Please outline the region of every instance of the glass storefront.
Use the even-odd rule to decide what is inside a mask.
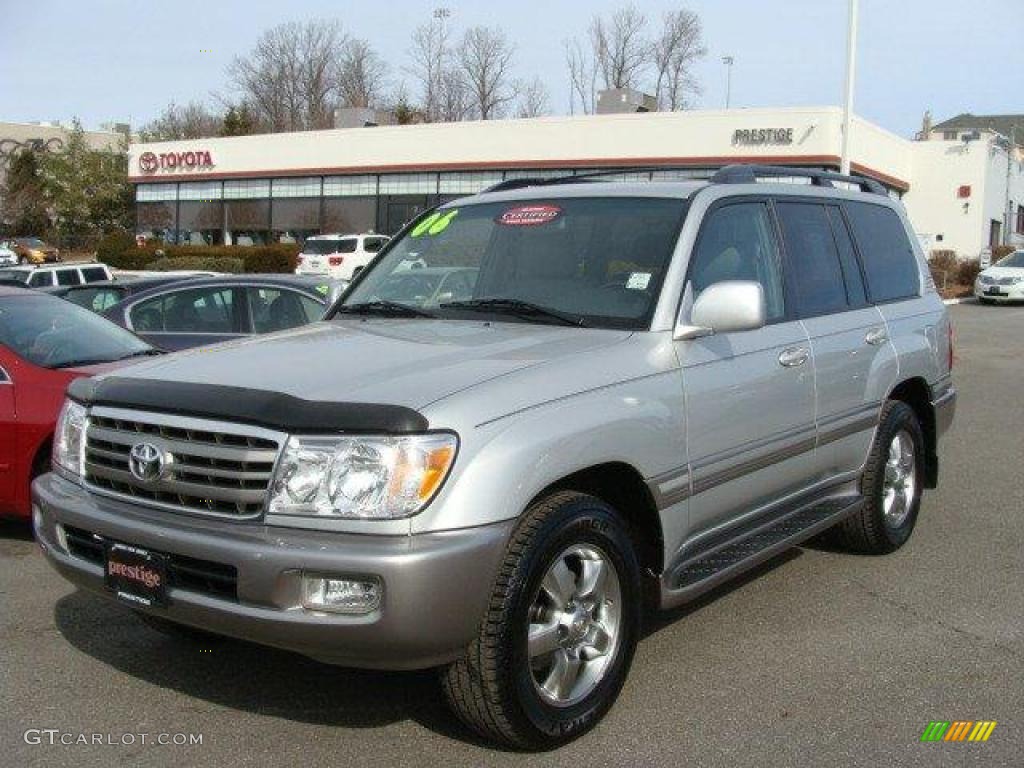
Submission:
[[[276,198],[272,200],[271,215],[271,241],[285,243],[302,243],[307,237],[321,232],[320,217],[320,198]]]

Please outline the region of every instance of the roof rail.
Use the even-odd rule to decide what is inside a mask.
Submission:
[[[632,173],[649,173],[673,169],[662,166],[636,166],[634,167],[619,167],[561,176],[544,178],[536,177],[529,177],[510,179],[500,182],[481,190],[481,194],[525,188],[527,187],[586,182],[604,177]]]
[[[888,196],[888,192],[882,184],[868,177],[846,175],[830,171],[797,167],[748,164],[734,164],[723,167],[710,178],[711,184],[738,184],[757,183],[760,178],[795,177],[809,179],[814,186],[834,188],[833,182],[842,182],[855,185],[866,193]]]

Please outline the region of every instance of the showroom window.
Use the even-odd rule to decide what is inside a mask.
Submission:
[[[379,193],[382,195],[386,194],[405,195],[425,194],[432,195],[437,193],[437,187],[438,179],[435,173],[422,173],[420,174],[399,174],[381,175],[379,179]]]
[[[441,194],[475,194],[486,188],[502,181],[504,175],[500,172],[467,172],[463,173],[440,173],[439,190]]]
[[[224,204],[225,218],[227,233],[225,240],[227,244],[242,245],[266,245],[269,239],[270,205],[269,199],[263,200],[227,200]]]
[[[328,198],[323,201],[323,219],[321,225],[321,231],[326,234],[356,234],[371,231],[377,226],[377,202],[375,197],[347,197],[345,198]]]
[[[220,181],[214,181],[210,182],[202,182],[182,183],[179,187],[179,200],[200,201],[218,200],[221,199],[222,186]]]
[[[184,245],[204,246],[223,245],[223,224],[224,220],[223,203],[219,200],[203,200],[201,201],[183,201],[179,203],[178,218],[178,243]]]
[[[175,224],[175,202],[139,202],[136,206],[136,233],[148,239],[171,242],[173,238]]]
[[[304,242],[306,238],[320,232],[320,198],[316,197],[275,199],[271,209],[271,241],[291,244]]]
[[[293,178],[273,179],[271,190],[273,198],[319,197],[321,193],[321,180],[319,176],[309,178]]]
[[[224,182],[224,190],[223,194],[225,199],[243,199],[266,198],[270,198],[270,181],[266,179],[260,180],[252,179],[254,180],[230,180]]]
[[[177,189],[178,185],[173,183],[165,184],[141,184],[136,187],[136,201],[141,202],[172,201],[177,199]]]
[[[354,176],[345,176],[325,177],[323,181],[323,196],[373,196],[377,194],[377,177],[373,175],[358,175]]]

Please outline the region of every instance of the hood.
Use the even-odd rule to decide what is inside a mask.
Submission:
[[[1008,267],[992,266],[982,271],[980,274],[995,279],[999,279],[1007,277],[1024,277],[1024,268],[1018,267]]]
[[[313,324],[291,331],[180,352],[133,365],[130,369],[116,372],[119,378],[153,379],[168,382],[223,385],[275,392],[310,401],[387,404],[419,409],[455,393],[525,368],[614,344],[631,336],[629,331],[596,330],[522,323],[366,318],[351,317]]]

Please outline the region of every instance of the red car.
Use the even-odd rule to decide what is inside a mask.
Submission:
[[[51,445],[56,421],[68,382],[78,377],[93,375],[136,358],[160,353],[134,335],[88,310],[56,297],[26,289],[0,286],[0,516],[30,517],[30,483],[35,476],[49,470]]]

